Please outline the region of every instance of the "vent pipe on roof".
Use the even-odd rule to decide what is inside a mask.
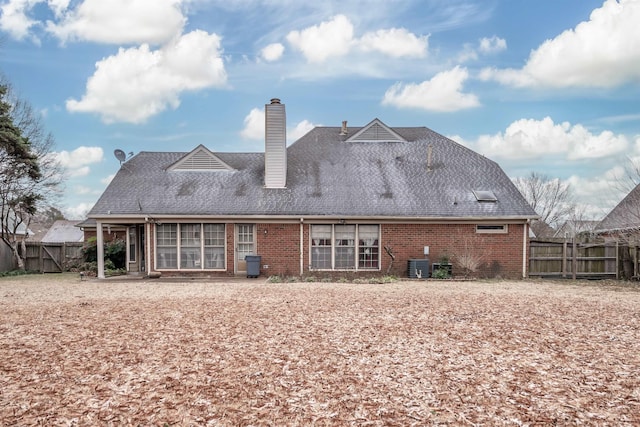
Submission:
[[[269,104],[265,105],[265,172],[264,183],[266,188],[286,188],[287,165],[286,142],[286,120],[285,107],[278,98],[272,98]]]
[[[341,130],[340,135],[345,136],[348,134],[347,123],[347,121],[345,120],[343,121],[342,122],[342,126]]]
[[[431,171],[432,169],[432,160],[433,144],[429,144],[427,148],[427,171]]]

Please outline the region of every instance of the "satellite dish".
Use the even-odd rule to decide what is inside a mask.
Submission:
[[[126,161],[126,154],[123,150],[119,149],[114,150],[114,152],[116,158],[121,164]]]

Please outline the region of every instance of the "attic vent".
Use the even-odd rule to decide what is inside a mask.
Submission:
[[[346,141],[353,142],[406,142],[406,140],[378,119],[375,119],[352,136]]]
[[[179,171],[223,171],[234,170],[221,160],[214,154],[204,146],[200,145],[177,162],[172,165],[168,170]]]
[[[479,202],[497,202],[497,199],[495,195],[492,191],[488,190],[472,190],[474,195]]]

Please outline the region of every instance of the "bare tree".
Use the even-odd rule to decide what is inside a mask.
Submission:
[[[640,157],[634,157],[634,158],[627,156],[624,161],[621,162],[621,168],[613,173],[614,178],[612,190],[624,194],[629,194],[640,182]]]
[[[565,221],[583,216],[574,199],[573,193],[569,184],[563,182],[557,178],[552,179],[545,175],[533,172],[527,177],[514,179],[513,181],[516,186],[535,211],[540,217],[539,221],[551,227],[556,228]]]

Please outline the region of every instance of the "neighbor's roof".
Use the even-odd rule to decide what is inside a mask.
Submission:
[[[82,242],[84,239],[84,231],[76,226],[81,221],[60,220],[56,220],[45,234],[40,241],[48,243],[75,242]]]
[[[617,206],[613,208],[611,212],[600,222],[596,228],[596,231],[602,232],[607,231],[626,230],[640,227],[640,185],[637,185]]]
[[[538,217],[507,176],[495,162],[425,127],[391,128],[407,142],[349,142],[340,133],[341,127],[317,127],[287,148],[287,174],[286,189],[264,189],[264,153],[215,153],[216,157],[233,170],[201,171],[166,170],[188,154],[183,152],[142,152],[125,162],[88,216],[103,217],[107,215],[310,215],[374,217],[378,216],[399,217],[503,218],[508,217],[530,218]],[[473,190],[490,190],[496,197],[498,202],[478,201]],[[351,128],[349,134],[354,135],[363,128]],[[431,171],[426,163],[431,149]]]

